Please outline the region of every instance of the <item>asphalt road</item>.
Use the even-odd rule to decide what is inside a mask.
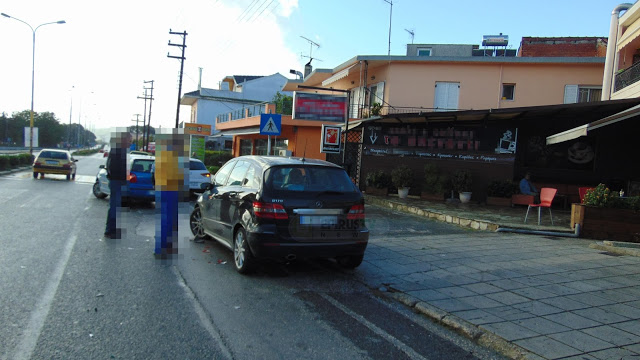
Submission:
[[[376,292],[357,280],[354,271],[343,270],[330,260],[300,261],[290,264],[263,264],[255,275],[241,276],[233,269],[231,252],[212,241],[194,243],[188,227],[188,216],[193,204],[183,203],[180,208],[180,258],[170,262],[155,260],[152,255],[155,230],[155,210],[151,207],[133,207],[122,213],[127,235],[120,241],[102,240],[108,202],[93,197],[91,190],[98,168],[104,161],[100,154],[79,158],[76,181],[67,181],[64,176],[49,175],[42,179],[33,179],[29,171],[0,177],[0,247],[0,359],[58,358],[65,359],[109,358],[118,359],[149,358],[194,359],[280,359],[293,358],[316,359],[451,359],[500,358],[494,354],[394,303],[378,298]],[[380,239],[402,235],[426,236],[467,231],[450,225],[412,217],[367,206],[367,218],[373,237]]]

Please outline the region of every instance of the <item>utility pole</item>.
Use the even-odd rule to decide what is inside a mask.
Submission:
[[[139,130],[138,126],[139,118],[140,114],[133,114],[137,117],[136,118],[134,121],[133,119],[131,120],[136,122],[136,150],[139,150],[139,143],[138,145],[139,139]]]
[[[149,81],[144,81],[144,84],[151,83],[151,87],[144,87],[145,92],[144,97],[136,97],[139,99],[145,99],[144,105],[143,128],[143,139],[144,149],[148,149],[149,136],[150,128],[151,112],[151,108],[153,97],[153,86],[154,80]],[[148,122],[147,126],[147,100],[150,100],[149,115]],[[151,90],[151,96],[148,95],[148,90]]]
[[[180,57],[176,56],[171,56],[168,52],[167,56],[170,58],[180,59],[181,63],[179,79],[179,87],[177,103],[177,108],[175,128],[179,128],[179,121],[180,103],[182,82],[184,62],[185,58],[184,56],[186,45],[186,36],[188,35],[186,31],[181,32],[173,32],[170,28],[169,35],[182,35],[182,44],[172,44],[170,40],[168,43],[169,46],[176,46],[181,48],[182,53]]]

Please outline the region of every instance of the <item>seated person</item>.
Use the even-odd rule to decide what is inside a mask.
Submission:
[[[540,196],[538,191],[531,181],[530,178],[531,178],[531,174],[528,170],[525,174],[524,178],[520,181],[519,185],[520,191],[522,194],[535,196],[534,197],[534,204],[539,204],[540,202]]]
[[[304,177],[300,169],[294,168],[289,172],[287,182],[284,188],[288,190],[300,191],[304,190],[304,186],[305,182]]]

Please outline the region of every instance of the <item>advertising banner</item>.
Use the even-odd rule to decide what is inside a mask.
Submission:
[[[344,122],[347,112],[347,97],[343,96],[309,93],[294,92],[294,100],[293,119],[300,119],[326,121],[340,122]]]
[[[341,149],[341,127],[339,126],[328,125],[322,124],[322,130],[321,153],[340,153]]]
[[[205,124],[189,123],[185,123],[184,126],[184,134],[195,135],[200,135],[209,136],[211,135],[212,127],[211,125]]]
[[[24,144],[25,148],[30,146],[30,127],[25,127],[24,130]],[[39,141],[38,134],[38,128],[34,126],[33,131],[33,142],[32,146],[35,147],[39,147],[38,142]]]

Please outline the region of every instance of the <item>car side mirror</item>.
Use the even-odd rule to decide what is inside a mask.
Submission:
[[[204,183],[202,184],[201,185],[201,189],[205,190],[203,191],[208,191],[213,189],[216,186],[212,183]]]
[[[103,165],[100,165],[99,167],[100,169],[104,169],[105,167],[104,163]]]

